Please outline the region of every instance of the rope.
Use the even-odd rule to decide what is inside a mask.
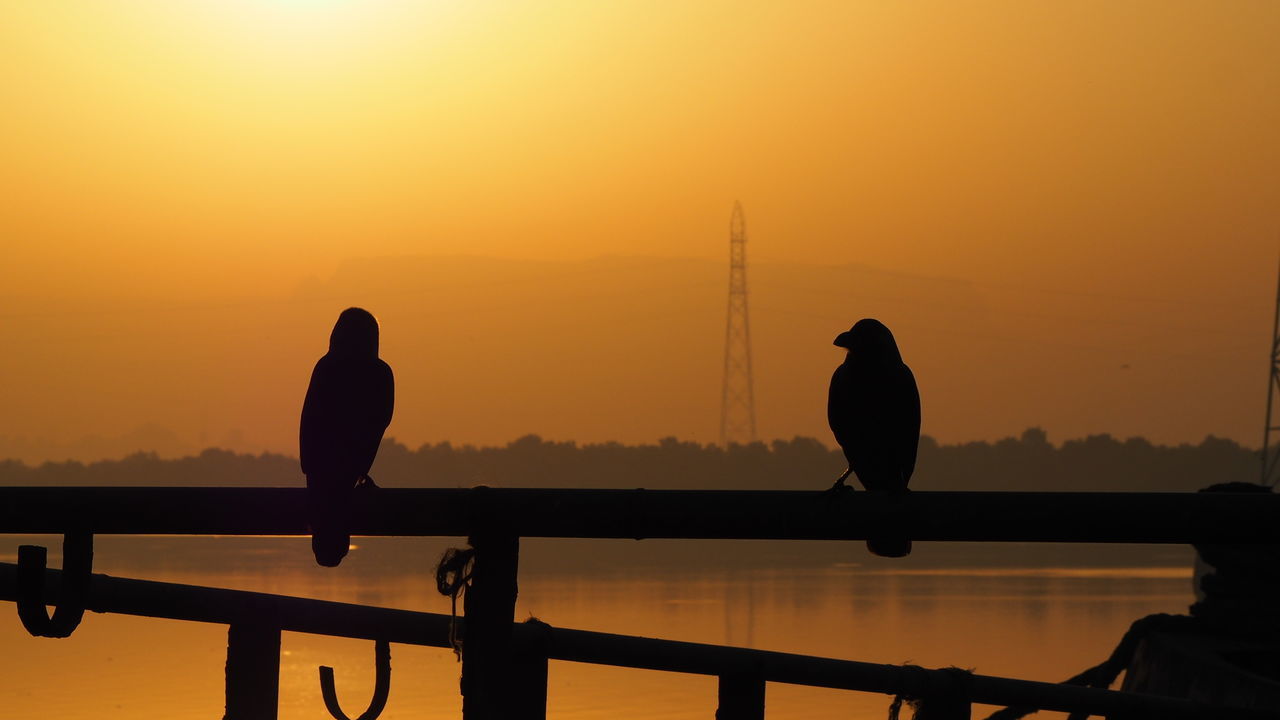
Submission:
[[[458,639],[456,631],[457,609],[458,597],[463,594],[471,584],[475,549],[448,548],[444,553],[436,569],[437,588],[440,594],[451,597],[451,613],[448,639],[458,661],[462,660],[462,641]]]
[[[889,707],[888,712],[888,720],[899,720],[901,708],[906,697],[902,694],[898,694],[894,698]]]

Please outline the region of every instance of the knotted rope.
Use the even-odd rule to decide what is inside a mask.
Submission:
[[[458,597],[464,594],[471,583],[475,552],[474,548],[450,548],[445,551],[436,569],[437,588],[440,594],[451,597],[451,614],[448,639],[457,659],[461,662],[462,652],[462,644],[456,633],[457,607]]]

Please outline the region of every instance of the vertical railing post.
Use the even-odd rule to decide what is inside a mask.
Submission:
[[[226,702],[224,720],[276,720],[278,711],[281,630],[277,627],[258,625],[233,624],[229,626],[225,681],[225,698]]]
[[[915,712],[913,720],[971,720],[971,704],[965,700],[947,699],[941,702],[931,702],[927,697]]]
[[[526,640],[513,648],[511,667],[511,687],[507,717],[517,720],[546,720],[546,711],[548,672],[548,647],[551,627],[532,617],[522,624],[535,632],[529,633]]]
[[[517,581],[519,540],[518,536],[497,532],[481,532],[471,536],[468,540],[475,552],[470,586],[465,594],[461,689],[463,697],[463,720],[508,720],[513,717],[507,712],[513,701],[511,677],[511,648],[512,626],[518,589]]]
[[[925,689],[914,714],[914,720],[970,720],[972,715],[971,694],[971,672],[957,668],[950,668],[940,671],[926,671],[923,676],[925,680]]]
[[[718,708],[715,716],[716,720],[763,720],[765,707],[765,681],[758,674],[747,672],[735,672],[719,676],[718,693]]]

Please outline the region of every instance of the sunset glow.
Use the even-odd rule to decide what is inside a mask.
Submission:
[[[586,440],[715,439],[728,209],[741,198],[750,224],[761,434],[826,436],[820,409],[834,332],[869,314],[895,327],[926,392],[925,432],[949,440],[999,437],[1039,423],[1058,439],[1102,431],[1193,443],[1212,433],[1256,444],[1280,216],[1278,8],[1271,3],[691,3],[250,2],[133,2],[5,3],[0,74],[4,261],[0,332],[17,352],[4,356],[0,435],[25,439],[35,461],[92,437],[162,426],[193,450],[203,443],[290,451],[306,374],[338,309],[363,302],[384,321],[386,350],[406,393],[391,434],[409,443],[448,440],[501,444],[525,432]],[[509,381],[516,409],[500,423],[476,415],[492,399],[475,386],[477,371]],[[853,263],[887,273],[878,284],[818,269]],[[653,258],[705,260],[705,270],[677,271]],[[635,269],[602,269],[590,260],[639,257]],[[979,420],[961,410],[979,397],[993,409]],[[498,369],[515,342],[529,362]],[[390,277],[396,267],[424,268],[420,281]],[[456,256],[492,258],[462,272]],[[902,275],[938,280],[911,286],[887,280]],[[635,380],[619,386],[609,366]]]
[[[31,720],[340,717],[423,718],[680,719],[786,718],[987,717],[997,702],[1050,717],[1245,717],[1274,701],[1275,614],[1280,458],[1280,1],[1233,0],[0,0],[0,615],[0,708]]]

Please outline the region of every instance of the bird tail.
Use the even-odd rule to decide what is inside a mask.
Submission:
[[[910,554],[912,547],[911,541],[908,537],[891,535],[872,538],[867,539],[867,547],[872,554],[882,557],[897,558],[904,557]],[[907,485],[909,480],[909,473],[899,472],[899,481],[896,485],[896,489],[889,492],[889,496],[900,496],[908,493]]]
[[[350,534],[333,531],[326,531],[314,530],[312,537],[312,547],[315,558],[319,565],[325,567],[337,567],[345,557],[348,552],[350,541]]]
[[[308,519],[312,534],[312,547],[315,558],[318,564],[325,567],[337,567],[348,553],[350,544],[350,534],[347,513],[350,490],[345,488],[336,488],[326,483],[313,481],[308,476]]]
[[[907,538],[895,537],[889,538],[879,537],[868,539],[866,543],[868,550],[873,554],[882,557],[897,558],[904,557],[910,554],[912,546],[911,540]]]

